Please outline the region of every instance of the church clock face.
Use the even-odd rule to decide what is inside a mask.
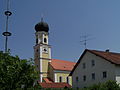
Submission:
[[[43,51],[42,49],[43,53],[48,53],[48,48],[47,47],[43,47]]]

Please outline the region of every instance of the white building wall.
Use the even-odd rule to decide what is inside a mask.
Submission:
[[[55,80],[53,81],[58,82],[57,78],[57,74],[55,72],[54,77]]]
[[[104,60],[104,59],[89,52],[86,52],[86,53],[83,57],[80,63],[75,70],[72,76],[73,80],[72,78],[73,82],[73,88],[77,88],[78,86],[78,88],[82,88],[95,84],[109,80],[115,80],[115,65],[113,64],[108,61]],[[106,71],[107,73],[107,78],[103,78],[103,72]],[[95,60],[95,66],[92,67],[91,62],[93,60]],[[92,73],[95,73],[95,80],[92,79]],[[87,68],[83,69],[83,63],[87,64],[86,65],[86,67]],[[86,75],[86,81],[83,81],[83,76]],[[77,83],[76,78],[77,76],[79,80]]]
[[[116,65],[115,73],[116,75],[116,80],[119,85],[120,83],[120,65]]]

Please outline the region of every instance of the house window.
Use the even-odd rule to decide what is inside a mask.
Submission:
[[[76,82],[80,81],[79,80],[78,75],[76,78]]]
[[[95,73],[92,73],[92,80],[95,80]]]
[[[83,63],[83,69],[87,68],[86,67],[86,63]]]
[[[107,72],[105,70],[103,73],[103,78],[107,78]]]
[[[95,61],[93,60],[92,59],[91,64],[92,67],[95,66]]]
[[[67,83],[69,83],[69,77],[66,78]]]
[[[86,81],[86,75],[83,76],[83,81]]]
[[[59,82],[62,82],[62,77],[60,75],[59,80]]]

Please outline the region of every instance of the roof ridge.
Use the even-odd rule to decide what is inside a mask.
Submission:
[[[66,60],[54,59],[51,60],[56,60],[63,61],[75,63],[76,62]]]
[[[114,52],[109,51],[109,52],[104,51],[100,50],[94,50],[86,49],[89,51],[93,51],[102,52],[115,54],[120,54],[120,53]]]
[[[99,51],[95,50],[90,50],[92,51],[88,50],[91,52],[109,61],[115,64],[118,64],[115,62],[116,60],[112,58],[115,58],[119,60],[120,58],[120,54],[112,52]],[[102,54],[103,54],[103,55],[102,56]],[[116,57],[116,55],[117,55],[117,56]],[[109,57],[110,56],[112,57]]]

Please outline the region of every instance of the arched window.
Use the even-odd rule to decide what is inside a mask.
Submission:
[[[62,77],[60,75],[59,80],[59,82],[62,82]]]
[[[47,43],[47,39],[45,38],[44,37],[44,42]]]
[[[69,77],[66,78],[67,83],[69,83]]]

